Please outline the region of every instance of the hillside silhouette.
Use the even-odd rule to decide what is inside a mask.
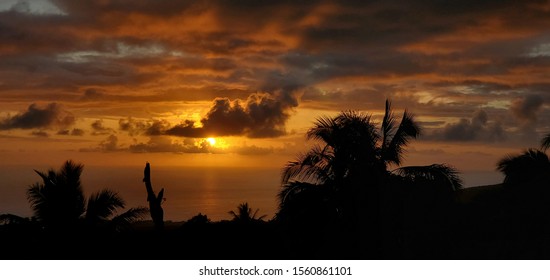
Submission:
[[[388,99],[380,127],[366,114],[347,110],[334,117],[320,117],[306,134],[307,139],[315,142],[314,146],[283,167],[279,194],[279,209],[271,220],[244,201],[228,211],[227,220],[211,221],[206,214],[199,213],[187,221],[176,222],[164,221],[163,188],[156,194],[150,178],[155,169],[149,163],[145,164],[143,181],[145,185],[144,202],[150,206],[126,209],[124,201],[118,193],[106,188],[85,198],[80,179],[84,166],[68,160],[58,170],[36,171],[40,181],[28,187],[27,196],[33,215],[27,218],[5,213],[0,216],[0,237],[5,245],[0,253],[2,259],[546,259],[550,258],[550,161],[546,152],[550,145],[550,134],[542,138],[540,149],[531,148],[515,155],[505,155],[495,167],[504,174],[504,181],[498,184],[463,189],[459,171],[447,164],[436,163],[425,166],[401,166],[408,143],[420,135],[421,130],[413,115],[406,111],[398,119],[392,110]]]

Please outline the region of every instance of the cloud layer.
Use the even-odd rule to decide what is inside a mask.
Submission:
[[[63,128],[74,124],[75,118],[73,114],[63,109],[62,106],[57,103],[51,103],[43,106],[33,103],[28,107],[26,111],[17,114],[13,116],[9,116],[0,121],[0,130],[19,129],[49,128],[56,127]]]
[[[260,93],[250,95],[247,100],[243,102],[239,100],[232,101],[227,98],[221,98],[215,99],[213,105],[205,116],[201,121],[202,126],[196,127],[194,121],[186,121],[165,131],[169,135],[198,138],[199,137],[222,136],[246,136],[252,138],[276,137],[285,134],[285,124],[290,116],[291,109],[299,105],[295,96],[291,93],[283,93],[279,92],[274,94]]]
[[[58,136],[106,137],[118,134],[118,145],[124,141],[118,131],[131,136],[179,136],[185,138],[216,136],[244,136],[250,138],[280,137],[288,132],[292,115],[304,109],[330,113],[351,109],[380,113],[386,98],[391,98],[398,109],[406,107],[426,123],[431,134],[425,138],[437,141],[507,141],[515,131],[529,131],[536,138],[550,129],[550,81],[550,3],[546,1],[462,1],[455,3],[436,1],[261,1],[166,1],[140,0],[130,5],[124,0],[102,1],[51,0],[42,8],[33,2],[18,1],[14,6],[0,10],[0,102],[6,105],[1,113],[0,130],[32,129],[38,133],[46,129],[56,129]],[[72,128],[77,117],[93,121],[88,133]],[[22,104],[31,104],[26,111],[6,116]],[[118,127],[108,127],[102,120],[121,119]]]

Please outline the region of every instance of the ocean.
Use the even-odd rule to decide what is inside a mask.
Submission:
[[[161,188],[165,188],[163,207],[165,214],[165,220],[180,221],[186,220],[200,213],[205,214],[214,221],[232,218],[228,211],[235,210],[240,203],[247,202],[252,209],[259,209],[258,216],[266,215],[266,219],[272,218],[276,211],[277,203],[278,184],[280,179],[280,168],[228,167],[177,167],[153,166],[151,174],[151,178],[154,190],[157,194]],[[107,188],[118,192],[126,202],[127,207],[148,206],[147,195],[143,181],[143,167],[111,167],[85,166],[81,179],[85,195]],[[29,217],[32,213],[26,198],[26,191],[29,185],[40,181],[40,177],[34,172],[32,167],[20,166],[3,166],[0,171],[0,213],[10,213]]]
[[[163,208],[165,213],[165,221],[184,221],[200,213],[206,215],[213,221],[217,221],[232,218],[228,211],[235,210],[240,203],[247,202],[252,209],[259,209],[258,216],[266,214],[266,219],[272,218],[277,211],[277,194],[280,189],[280,176],[281,168],[247,167],[186,167],[152,166],[151,178],[154,190],[158,193],[161,188],[165,189]],[[86,165],[81,178],[84,191],[87,196],[104,188],[108,188],[118,192],[126,202],[126,207],[148,206],[145,187],[142,181],[143,177],[143,167],[109,167]],[[24,165],[0,166],[0,213],[10,213],[29,217],[32,213],[26,198],[26,191],[29,185],[40,181],[40,177],[33,171],[33,167]],[[492,171],[476,171],[462,173],[466,187],[493,184],[502,182],[502,175]],[[38,169],[43,172],[47,169]]]

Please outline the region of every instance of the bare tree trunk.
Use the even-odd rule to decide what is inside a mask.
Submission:
[[[150,165],[147,161],[144,171],[144,177],[143,181],[145,185],[147,192],[147,200],[149,203],[150,214],[153,221],[157,230],[163,230],[164,226],[163,215],[163,210],[161,205],[163,198],[164,189],[162,188],[160,192],[156,196],[153,190],[150,177]]]

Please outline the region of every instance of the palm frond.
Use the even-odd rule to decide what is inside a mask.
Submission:
[[[85,217],[88,220],[103,220],[107,219],[119,208],[124,208],[125,203],[121,197],[115,192],[108,189],[104,189],[100,191],[91,195],[88,200],[86,212]]]
[[[114,227],[115,231],[120,231],[130,228],[131,224],[142,219],[149,212],[148,208],[144,207],[138,207],[134,208],[131,208],[123,213],[112,218],[110,224]]]
[[[497,163],[497,170],[503,173],[505,176],[504,183],[515,183],[523,179],[528,180],[540,175],[548,174],[550,171],[550,162],[548,156],[543,151],[535,149],[529,149],[518,155],[507,155]]]
[[[40,183],[35,183],[28,188],[27,193],[27,198],[30,204],[30,206],[33,211],[35,217],[39,220],[44,220],[45,217],[48,216],[49,210],[49,201],[48,197],[44,192],[44,185],[38,184]]]
[[[395,128],[395,118],[391,109],[391,101],[387,99],[386,98],[385,108],[385,112],[384,117],[382,123],[382,149],[385,150],[390,144],[390,140],[393,136]]]
[[[52,178],[55,177],[50,175],[52,175],[51,172],[53,171],[50,171],[50,174],[47,174],[42,172],[35,169],[34,168],[35,173],[37,173],[42,179],[45,185],[48,184],[54,184],[54,181],[53,183]]]
[[[67,161],[62,166],[58,172],[51,169],[46,173],[34,170],[42,179],[43,183],[36,183],[28,187],[27,194],[27,198],[30,203],[35,217],[46,226],[57,226],[75,223],[84,212],[84,197],[80,181],[80,177],[82,170],[82,165],[73,163],[72,161]]]
[[[550,133],[549,133],[543,137],[541,141],[541,148],[545,151],[550,148]]]
[[[437,184],[447,185],[453,190],[457,190],[463,188],[463,182],[459,175],[459,172],[453,167],[443,164],[433,164],[428,166],[412,166],[402,167],[397,169],[391,172],[401,176],[409,180],[418,182],[419,181],[425,182],[428,181]]]
[[[335,119],[336,118],[331,118],[326,116],[318,117],[315,123],[313,127],[309,129],[306,133],[306,139],[311,140],[313,139],[322,141],[328,145],[332,145],[334,141],[333,136],[334,131],[339,127]]]
[[[341,175],[346,174],[346,170],[349,166],[361,164],[368,162],[372,163],[378,158],[378,149],[377,144],[380,138],[380,136],[372,120],[370,115],[359,113],[352,111],[346,111],[337,116],[337,121],[339,124],[339,129],[335,134],[336,143],[333,147],[335,160],[334,164],[335,168],[334,170]]]
[[[409,143],[411,139],[416,138],[420,134],[421,130],[417,123],[416,123],[413,116],[406,110],[404,111],[402,119],[398,128],[393,136],[390,143],[387,148],[387,150],[383,152],[383,160],[389,163],[393,163],[400,166],[402,160],[403,154],[403,148]]]
[[[60,174],[62,177],[66,178],[67,181],[75,185],[81,186],[80,185],[80,177],[82,173],[84,167],[82,164],[76,163],[70,160],[67,160],[63,165],[61,169]]]
[[[256,209],[253,213],[252,211],[252,207],[251,209],[246,201],[245,203],[241,203],[237,208],[237,212],[233,211],[234,210],[227,212],[233,217],[233,221],[246,222],[256,221],[260,221],[264,219],[267,215],[263,215],[259,217],[256,217],[258,212],[259,212],[259,209]]]
[[[330,168],[330,164],[332,161],[332,153],[330,147],[321,148],[320,146],[316,145],[311,150],[304,154],[298,156],[297,160],[288,162],[283,170],[281,180],[283,184],[285,184],[292,180],[301,180],[317,182],[323,182],[329,179]]]
[[[266,215],[265,214],[258,217],[257,218],[258,211],[259,213],[259,208],[255,210],[252,216],[252,219],[258,221],[263,221],[264,218],[268,216]]]

